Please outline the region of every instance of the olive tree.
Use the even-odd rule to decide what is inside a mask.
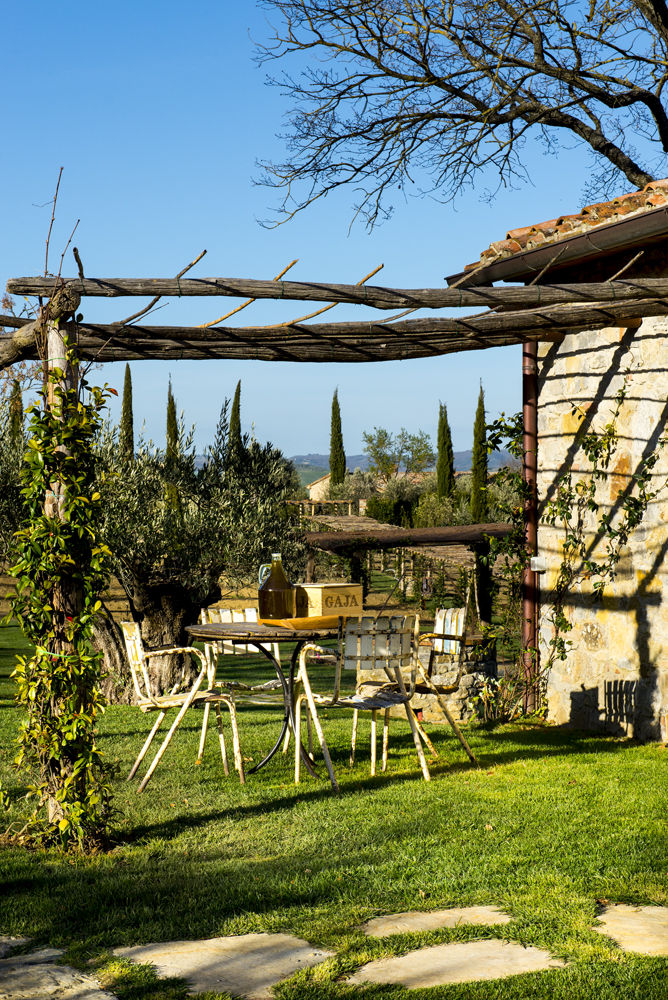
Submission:
[[[369,459],[369,469],[377,478],[380,484],[385,487],[399,478],[420,476],[434,463],[435,457],[428,434],[421,430],[412,435],[403,427],[396,436],[385,428],[375,427],[372,432],[363,432],[364,450]]]
[[[304,557],[297,522],[284,501],[296,491],[297,479],[293,466],[273,446],[246,441],[244,466],[227,463],[227,410],[224,406],[215,442],[205,455],[203,465],[197,462],[192,439],[179,424],[177,447],[168,455],[140,438],[132,460],[118,447],[118,431],[108,428],[98,448],[99,489],[104,502],[103,536],[113,555],[113,567],[129,601],[133,618],[139,622],[146,647],[186,643],[185,627],[197,621],[200,608],[222,597],[221,576],[231,590],[255,578],[258,564],[266,561],[271,550],[282,550],[289,573],[300,573]],[[124,661],[118,627],[108,617],[98,622],[97,640],[105,653],[107,665],[118,676]],[[178,662],[160,658],[151,661],[155,681],[161,690],[170,688]]]

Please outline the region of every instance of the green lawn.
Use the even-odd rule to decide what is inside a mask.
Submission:
[[[552,998],[586,1000],[662,1000],[668,993],[665,961],[626,955],[593,930],[600,901],[666,903],[665,748],[518,724],[489,731],[469,726],[468,737],[483,766],[471,769],[447,728],[430,727],[441,756],[429,785],[421,780],[407,725],[394,722],[389,773],[372,779],[362,741],[359,765],[351,773],[347,764],[350,719],[335,713],[324,722],[343,794],[334,798],[324,778],[291,784],[292,759],[280,755],[242,788],[235,776],[223,778],[213,728],[202,765],[194,767],[200,716],[195,712],[180,729],[145,793],[139,797],[124,778],[152,721],[134,708],[111,707],[101,723],[101,747],[122,766],[115,788],[115,849],[90,858],[63,857],[55,853],[0,847],[0,933],[30,936],[37,943],[67,948],[70,962],[91,964],[107,987],[125,1000],[176,1000],[187,995],[183,982],[159,982],[148,967],[133,967],[107,957],[113,946],[160,940],[202,938],[255,931],[289,931],[338,953],[317,970],[300,972],[277,991],[281,999],[362,997],[386,1000]],[[346,988],[342,977],[372,957],[408,952],[421,944],[482,937],[493,936],[545,948],[568,961],[568,968],[496,981],[409,992],[395,987]],[[515,918],[512,924],[491,928],[471,927],[379,940],[366,940],[357,927],[379,913],[475,904],[498,904]],[[15,628],[0,629],[0,716],[1,778],[16,797],[23,781],[9,766],[19,716],[8,677],[15,651],[24,644]],[[278,730],[275,712],[240,712],[243,756],[257,760]],[[238,672],[249,662],[240,656],[231,663]],[[17,821],[22,807],[18,802],[8,820]]]

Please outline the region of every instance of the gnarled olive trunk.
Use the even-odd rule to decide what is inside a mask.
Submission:
[[[221,598],[217,584],[204,599],[196,598],[190,591],[176,583],[162,582],[149,584],[134,580],[129,583],[121,581],[131,606],[132,619],[139,622],[145,653],[157,648],[191,645],[185,627],[198,621],[201,606]],[[95,640],[104,657],[104,671],[109,675],[103,683],[105,694],[113,703],[133,703],[136,699],[122,635],[118,625],[108,616],[98,618],[95,628]],[[168,692],[180,677],[185,666],[186,676],[196,677],[200,667],[199,662],[181,654],[153,657],[148,660],[147,669],[154,695]]]

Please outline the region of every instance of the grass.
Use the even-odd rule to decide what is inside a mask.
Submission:
[[[114,946],[262,931],[287,931],[337,953],[316,970],[299,972],[276,991],[281,1000],[363,998],[378,1000],[521,1000],[546,997],[573,1000],[657,1000],[666,996],[666,962],[625,953],[593,930],[600,902],[666,903],[665,800],[661,780],[667,758],[664,748],[532,725],[467,730],[482,767],[470,768],[447,728],[430,727],[441,756],[429,785],[421,780],[407,725],[393,723],[389,773],[372,779],[362,742],[360,764],[351,772],[347,765],[350,718],[334,713],[324,723],[343,794],[335,798],[324,780],[292,784],[290,759],[279,755],[242,788],[235,777],[223,778],[212,730],[202,766],[195,766],[200,715],[194,712],[181,728],[143,796],[124,780],[151,722],[130,706],[109,708],[100,725],[102,749],[122,767],[115,785],[114,849],[91,857],[64,857],[55,852],[0,846],[0,933],[29,936],[34,943],[66,948],[70,963],[91,965],[105,986],[124,1000],[176,1000],[187,995],[183,981],[158,981],[150,967],[130,965],[109,956]],[[346,988],[343,977],[373,957],[405,953],[419,945],[492,936],[545,948],[568,961],[567,969],[408,993],[399,987]],[[513,916],[513,923],[492,928],[468,927],[375,940],[365,938],[358,928],[364,920],[384,912],[496,903]],[[0,776],[16,800],[8,820],[22,816],[23,777],[8,765],[20,716],[12,701],[11,671],[15,652],[26,646],[16,628],[0,629]],[[257,760],[278,732],[276,713],[242,710],[240,720],[244,756]],[[236,673],[254,661],[240,657],[230,663]]]

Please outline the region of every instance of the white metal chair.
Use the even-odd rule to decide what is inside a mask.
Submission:
[[[258,622],[258,611],[255,607],[239,608],[221,608],[213,606],[201,609],[200,618],[202,624],[213,624],[239,622]],[[257,654],[257,647],[234,643],[227,641],[222,641],[206,644],[211,646],[211,652],[217,656],[224,655]],[[263,645],[270,653],[280,665],[280,652],[278,643],[267,643]]]
[[[433,694],[462,747],[471,761],[477,764],[475,756],[450,711],[444,696],[456,692],[460,685],[464,666],[466,637],[470,600],[474,583],[472,575],[466,585],[464,607],[437,610],[435,614],[434,631],[420,636],[419,643],[429,647],[429,658],[426,666],[418,659],[418,680],[416,692]],[[451,673],[456,670],[454,681],[442,682],[440,670],[447,667],[446,673]]]
[[[245,778],[239,740],[234,697],[232,690],[212,690],[215,668],[201,651],[194,647],[169,647],[145,652],[139,626],[136,622],[121,622],[138,707],[143,712],[158,711],[158,717],[145,742],[128,776],[130,781],[136,773],[169,709],[178,708],[178,712],[163,742],[138,788],[139,793],[144,790],[187,710],[194,705],[203,704],[204,714],[197,763],[200,763],[203,755],[210,708],[213,703],[215,708],[220,747],[225,774],[229,775],[229,769],[219,704],[224,703],[229,709],[233,740],[234,760],[242,784]],[[189,654],[200,662],[201,668],[195,680],[186,687],[185,671],[167,695],[154,695],[147,667],[148,659],[176,654]],[[208,686],[201,688],[205,678]]]
[[[309,715],[317,734],[333,789],[339,790],[329,752],[317,711],[318,707],[327,709],[342,708],[353,709],[353,724],[350,763],[354,763],[359,711],[371,712],[371,773],[375,775],[377,758],[376,747],[377,712],[384,712],[382,762],[382,770],[386,770],[389,735],[389,720],[392,709],[403,708],[410,726],[424,780],[429,781],[430,777],[422,745],[423,739],[433,755],[438,756],[429,739],[417,720],[410,704],[416,682],[419,618],[399,615],[348,619],[340,630],[338,651],[335,657],[335,671],[334,688],[331,694],[322,695],[313,691],[307,668],[309,656],[321,660],[327,652],[312,644],[306,644],[300,653],[295,702],[295,730],[300,733],[301,703],[306,700]],[[351,669],[357,672],[358,683],[354,695],[342,695],[340,689],[342,669]],[[299,740],[295,740],[295,781],[299,782],[300,772]],[[407,670],[410,674],[407,688],[404,676]]]

